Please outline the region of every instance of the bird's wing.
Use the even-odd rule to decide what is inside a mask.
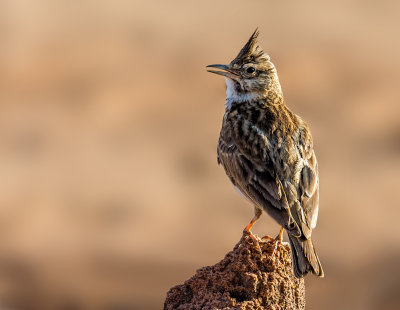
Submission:
[[[289,199],[291,212],[296,222],[301,229],[303,236],[307,239],[311,237],[311,231],[315,228],[317,220],[319,204],[319,190],[318,167],[316,157],[313,148],[311,135],[307,126],[304,123],[299,130],[299,137],[296,145],[298,152],[299,173],[298,181],[292,180],[288,182],[290,187],[294,189],[292,195]]]
[[[309,157],[304,162],[304,166],[301,172],[299,186],[300,200],[301,206],[305,216],[305,220],[307,227],[311,230],[315,228],[317,221],[319,205],[319,187],[318,166],[315,154],[313,150],[312,150]]]

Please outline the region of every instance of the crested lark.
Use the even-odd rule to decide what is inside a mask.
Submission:
[[[228,65],[210,65],[208,71],[224,76],[226,80],[226,94],[225,113],[217,149],[218,161],[224,168],[227,175],[237,190],[241,193],[254,205],[255,215],[245,230],[250,232],[250,228],[261,215],[262,211],[266,212],[282,226],[278,243],[282,240],[283,227],[286,230],[291,248],[294,272],[297,278],[311,272],[323,278],[323,270],[311,240],[311,234],[317,223],[319,196],[319,182],[317,162],[310,131],[306,123],[298,116],[289,110],[285,103],[275,67],[268,56],[257,44],[258,30],[256,30],[234,60]]]

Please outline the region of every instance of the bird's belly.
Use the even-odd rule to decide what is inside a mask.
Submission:
[[[221,154],[220,159],[222,165],[226,173],[234,187],[237,192],[248,201],[254,205],[258,206],[257,201],[251,195],[248,191],[245,184],[248,182],[247,179],[248,176],[246,170],[243,166],[242,160],[238,154],[234,152],[228,153]]]
[[[251,202],[251,201],[246,194],[241,191],[236,185],[233,185],[235,189],[239,194],[240,196],[244,198],[250,202]]]

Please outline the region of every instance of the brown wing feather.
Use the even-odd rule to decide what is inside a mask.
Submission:
[[[318,167],[314,151],[312,151],[310,158],[305,161],[305,164],[301,172],[301,176],[299,186],[301,197],[300,199],[304,214],[307,226],[311,230],[315,228],[317,221],[318,212],[319,206],[319,186],[318,171]]]

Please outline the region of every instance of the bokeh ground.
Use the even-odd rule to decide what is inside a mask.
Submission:
[[[222,117],[225,93],[223,80],[206,72],[205,65],[228,62],[233,58],[256,27],[261,28],[260,42],[277,66],[287,104],[310,124],[319,161],[321,184],[319,223],[313,238],[326,273],[326,279],[307,278],[307,309],[398,309],[400,303],[396,288],[400,287],[400,245],[399,206],[400,140],[398,80],[400,76],[399,3],[393,0],[373,1],[205,1],[199,3],[184,1],[39,1],[9,0],[0,3],[0,306],[15,310],[34,309],[160,309],[168,289],[191,276],[198,267],[215,264],[235,245],[254,210],[234,190],[216,161],[216,146]],[[265,215],[254,228],[255,233],[275,235],[280,228]]]

